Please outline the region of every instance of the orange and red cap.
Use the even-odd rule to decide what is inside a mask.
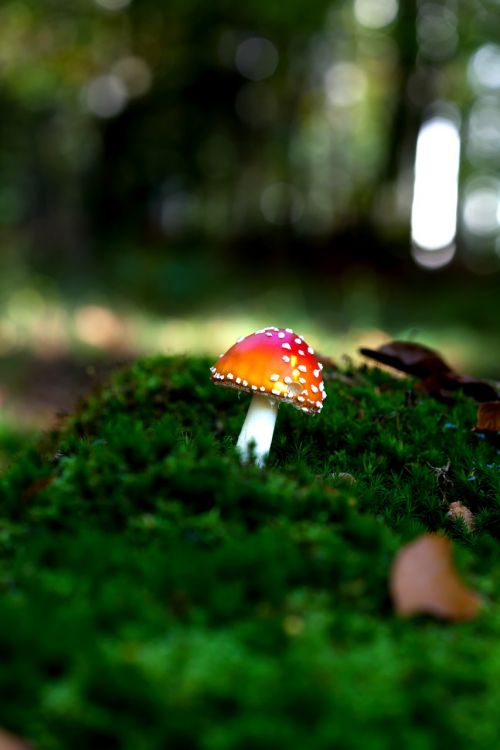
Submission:
[[[311,413],[317,413],[321,411],[326,396],[322,375],[323,366],[317,359],[312,348],[299,336],[290,329],[267,327],[240,339],[225,353],[221,355],[216,363],[211,369],[211,378],[214,383],[252,393],[258,393],[290,403],[300,410]]]

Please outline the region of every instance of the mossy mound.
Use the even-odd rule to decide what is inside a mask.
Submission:
[[[267,469],[241,465],[233,448],[249,399],[210,384],[205,360],[156,358],[121,372],[41,448],[26,451],[2,477],[0,488],[0,726],[30,738],[39,750],[114,750],[276,750],[370,749],[492,748],[498,745],[498,706],[500,702],[499,511],[500,459],[496,448],[469,431],[475,422],[475,404],[460,399],[450,408],[423,396],[416,404],[408,397],[409,381],[397,380],[378,370],[347,372],[327,383],[328,400],[320,417],[308,417],[289,407],[282,407]],[[388,593],[388,577],[393,557],[402,544],[428,529],[441,529],[456,540],[456,562],[465,580],[485,599],[481,616],[460,626],[422,618],[402,620],[394,614]],[[476,514],[474,533],[447,517],[448,502],[462,500]],[[354,476],[355,484],[338,476],[345,471]]]

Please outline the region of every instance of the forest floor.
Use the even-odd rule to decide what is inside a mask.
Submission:
[[[383,370],[325,361],[324,377],[328,396],[322,414],[312,417],[283,405],[266,469],[241,464],[234,447],[249,399],[209,382],[209,358],[159,356],[126,366],[60,421],[58,428],[9,458],[0,480],[0,694],[0,727],[29,740],[39,750],[103,747],[125,750],[161,750],[166,747],[196,750],[304,750],[407,748],[411,750],[490,750],[499,743],[497,707],[500,701],[500,458],[497,437],[475,430],[478,404],[457,392],[444,403],[417,388],[414,378],[396,378]],[[412,563],[415,542],[425,554]]]

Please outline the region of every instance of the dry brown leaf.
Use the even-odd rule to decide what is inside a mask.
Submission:
[[[464,524],[469,531],[473,530],[475,525],[474,516],[468,507],[464,505],[459,501],[455,501],[449,504],[449,508],[447,514],[450,518],[455,519],[461,518],[463,520]]]
[[[383,345],[375,350],[361,348],[360,353],[382,363],[409,374],[423,378],[440,373],[451,373],[451,369],[438,353],[430,348],[414,342],[398,341],[396,340]]]
[[[32,750],[32,746],[27,744],[15,736],[3,730],[0,730],[0,750]]]
[[[436,534],[424,534],[400,550],[393,563],[390,578],[390,589],[395,609],[399,615],[408,616],[419,614],[428,614],[441,618],[455,621],[472,619],[477,615],[480,605],[480,600],[477,594],[468,589],[460,579],[453,563],[451,542],[443,536]]]
[[[479,431],[487,431],[496,432],[500,431],[500,401],[491,401],[493,402],[482,403],[478,408],[476,430]]]
[[[498,389],[491,383],[471,376],[459,374],[452,370],[449,366],[437,352],[421,344],[403,341],[393,341],[373,350],[361,347],[360,353],[381,363],[408,374],[421,378],[415,389],[428,392],[432,396],[446,403],[453,401],[453,392],[460,389],[468,396],[480,402],[493,400],[498,398]]]

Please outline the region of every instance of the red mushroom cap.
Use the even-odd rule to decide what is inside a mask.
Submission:
[[[290,403],[305,412],[318,413],[321,409],[326,395],[321,371],[324,367],[317,360],[311,347],[299,336],[290,329],[268,327],[240,339],[225,353],[221,355],[216,363],[211,369],[211,378],[214,383],[253,393],[258,392]]]

